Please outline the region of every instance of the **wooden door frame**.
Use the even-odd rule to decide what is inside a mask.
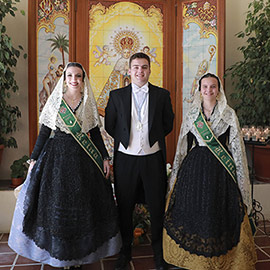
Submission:
[[[168,1],[168,5],[166,10],[164,12],[164,17],[168,17],[164,24],[164,67],[164,72],[163,76],[164,88],[168,89],[170,92],[173,110],[176,116],[177,103],[176,102],[176,68],[177,64],[175,54],[176,56],[176,18],[177,20],[176,13],[176,1]],[[174,119],[173,131],[166,137],[167,153],[167,162],[171,164],[173,163],[174,156],[175,152],[176,130],[176,117]]]
[[[28,93],[28,97],[29,129],[29,153],[31,154],[36,140],[38,131],[37,114],[37,98],[36,94],[37,88],[37,78],[36,74],[37,62],[36,33],[36,29],[37,7],[37,1],[28,0],[28,86],[29,84]]]

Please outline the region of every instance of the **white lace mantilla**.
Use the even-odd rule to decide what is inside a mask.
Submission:
[[[97,126],[101,127],[101,124],[95,98],[90,85],[86,72],[84,71],[86,75],[84,79],[83,92],[83,99],[82,103],[76,112],[76,116],[80,123],[82,127],[82,132],[87,132],[91,129]],[[52,93],[49,97],[43,109],[39,119],[39,123],[45,125],[54,130],[58,127],[63,131],[67,133],[71,133],[65,126],[62,121],[58,115],[58,113],[63,95],[64,85],[64,73],[63,73]]]

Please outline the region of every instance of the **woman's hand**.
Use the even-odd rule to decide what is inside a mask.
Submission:
[[[110,167],[109,160],[104,160],[103,163],[104,173],[107,180],[109,177],[110,171]]]
[[[31,160],[30,163],[28,170],[28,173],[30,173],[32,169],[36,162],[36,160]]]

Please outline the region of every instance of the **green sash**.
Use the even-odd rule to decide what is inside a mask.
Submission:
[[[209,149],[220,162],[226,169],[232,177],[236,184],[237,183],[236,168],[234,160],[215,136],[212,131],[209,127],[204,117],[203,116],[201,110],[199,114],[199,115],[195,122],[194,121],[194,125],[199,134],[206,144]]]
[[[212,131],[209,127],[205,119],[202,115],[202,114],[201,110],[200,113],[198,117],[194,123],[194,125],[199,134],[206,144],[209,149],[226,169],[232,177],[235,183],[238,185],[237,181],[236,170],[235,162],[234,161],[230,155],[219,141],[215,136]],[[253,209],[250,215],[248,215],[248,216],[253,236],[255,234],[257,225],[254,217],[255,215]]]
[[[64,100],[62,98],[62,100],[58,114],[70,131],[72,135],[74,138],[90,157],[94,162],[97,166],[104,177],[103,166],[103,159],[100,153],[94,144],[91,140],[87,135],[88,134],[81,132],[81,127],[77,119]]]

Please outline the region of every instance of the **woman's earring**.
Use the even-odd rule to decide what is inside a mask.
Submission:
[[[67,90],[67,86],[66,81],[64,81],[63,88],[63,92],[64,94]]]
[[[200,100],[202,101],[203,100],[201,92],[200,93]]]
[[[81,88],[81,94],[85,93],[84,92],[84,83],[83,81]]]

